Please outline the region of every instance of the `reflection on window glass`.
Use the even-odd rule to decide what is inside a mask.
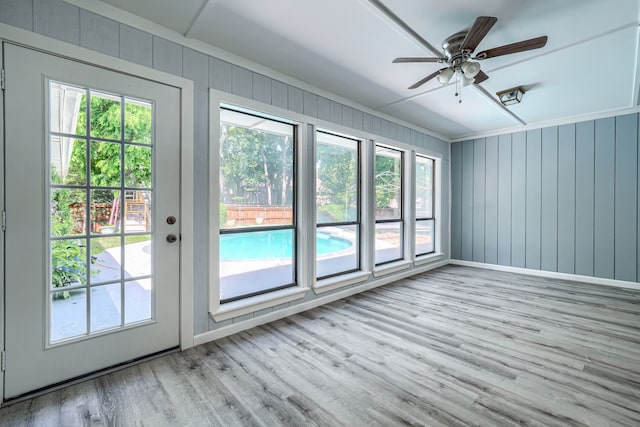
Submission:
[[[143,144],[151,144],[152,140],[152,129],[151,125],[152,121],[152,107],[151,103],[125,98],[125,131],[124,140],[127,142],[133,142]]]
[[[327,277],[346,272],[359,270],[359,239],[358,224],[355,225],[327,226],[318,226],[316,234],[316,255],[317,259],[316,270],[316,275],[320,278]]]
[[[403,177],[403,164],[401,151],[380,146],[376,146],[375,153],[375,198],[376,208],[375,219],[376,223],[375,256],[375,264],[378,265],[402,259],[404,255],[403,246]]]
[[[62,292],[53,292],[50,296],[50,341],[54,342],[81,336],[87,334],[87,291],[83,288]]]
[[[341,222],[356,221],[358,212],[358,141],[318,131],[317,136],[316,161],[316,198],[317,220],[318,224]]]
[[[397,260],[402,258],[402,235],[403,231],[401,222],[386,222],[384,223],[377,223],[375,227],[375,263],[377,265]]]
[[[223,109],[221,113],[220,154],[220,200],[221,228],[228,228],[267,225],[289,225],[293,223],[293,159],[294,149],[293,126],[288,124],[266,119],[260,117]]]
[[[416,174],[415,178],[416,186],[416,218],[433,218],[432,208],[433,210],[433,196],[432,192],[433,186],[433,160],[422,156],[416,156]]]
[[[58,136],[59,135],[51,135],[50,140],[51,184],[79,185],[84,185],[86,178],[86,144],[84,140]]]
[[[434,220],[417,220],[416,223],[415,237],[416,247],[416,255],[421,255],[431,253],[435,251],[434,242]]]
[[[415,252],[416,256],[424,255],[435,252],[435,231],[434,208],[434,160],[420,155],[416,155],[416,172],[415,176],[416,196],[415,202],[416,206]]]
[[[50,282],[49,331],[50,343],[87,336],[152,318],[153,282],[151,237],[153,148],[153,107],[151,103],[57,82],[49,81],[49,90],[49,185],[50,203],[46,212],[50,232],[49,253]],[[125,118],[124,133],[122,127],[123,113]]]
[[[399,151],[377,146],[375,160],[375,182],[376,220],[389,219],[401,219],[402,190],[402,167],[401,154]]]
[[[50,132],[71,135],[76,134],[85,136],[86,130],[86,122],[82,122],[86,119],[86,104],[86,89],[56,82],[50,82],[49,87],[50,108],[49,117]]]
[[[294,246],[294,229],[281,229],[279,230],[257,231],[249,231],[240,233],[224,234],[220,235],[220,300],[227,301],[257,294],[292,284],[294,280],[293,250]]]
[[[125,324],[130,324],[145,321],[152,318],[152,299],[153,283],[151,278],[132,281],[124,282],[125,311],[124,320]]]
[[[92,287],[90,297],[92,302],[91,307],[90,320],[91,330],[96,332],[121,326],[121,283]]]
[[[280,121],[222,108],[220,128],[219,220],[220,228],[220,298],[222,303],[292,285],[295,281],[294,160],[294,126]]]
[[[82,235],[86,233],[86,193],[84,190],[74,189],[57,188],[51,190],[50,215],[50,224],[51,236],[61,236]]]
[[[91,141],[90,158],[90,174],[91,172],[90,182],[92,186],[109,187],[119,187],[121,180],[121,151],[122,145],[119,143],[96,141]]]
[[[50,241],[51,261],[51,268],[52,272],[51,283],[51,287],[56,290],[56,297],[65,297],[69,294],[63,289],[66,288],[87,285],[86,246],[86,239],[57,239]],[[63,291],[57,293],[58,289]]]
[[[151,158],[152,152],[150,147],[125,144],[125,168],[124,172],[125,184],[126,187],[151,187],[151,180],[152,176],[151,165]]]
[[[94,138],[117,140],[121,140],[121,97],[93,91],[90,91],[90,136]]]
[[[316,236],[316,275],[319,279],[359,270],[359,242],[360,238],[359,223],[359,141],[319,130],[316,134],[316,169],[315,174],[317,231]]]

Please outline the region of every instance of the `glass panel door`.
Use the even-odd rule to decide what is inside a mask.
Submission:
[[[179,172],[181,95],[177,88],[4,43],[5,68],[13,83],[5,92],[5,102],[13,107],[5,111],[5,203],[7,222],[5,237],[5,326],[6,369],[4,380],[5,399],[171,348],[179,346],[180,176]]]
[[[151,215],[153,208],[152,172],[154,115],[152,102],[127,97],[121,94],[107,93],[58,81],[49,81],[50,163],[48,174],[51,178],[49,186],[50,202],[48,209],[50,236],[49,252],[50,272],[48,345],[116,330],[153,318],[153,295]]]

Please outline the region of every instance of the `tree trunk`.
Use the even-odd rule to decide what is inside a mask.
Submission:
[[[264,150],[262,147],[261,151],[263,163],[264,170],[267,186],[267,201],[269,206],[273,205],[272,204],[272,186],[268,168],[268,165],[266,157]]]

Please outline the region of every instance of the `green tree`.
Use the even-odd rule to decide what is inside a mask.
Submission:
[[[318,209],[320,223],[326,221],[332,222],[349,221],[355,220],[357,216],[357,199],[358,195],[357,188],[358,184],[357,175],[357,150],[345,148],[330,144],[319,143],[316,150],[317,174],[320,184],[316,198],[320,201]]]
[[[124,165],[125,186],[149,187],[151,183],[151,147],[125,144],[125,162],[122,166],[121,155],[122,144],[117,142],[91,141],[89,166],[92,186],[120,187],[120,173]],[[121,101],[97,96],[90,96],[90,133],[87,132],[87,119],[86,96],[82,97],[76,130],[77,135],[117,141],[121,140]],[[86,247],[76,239],[51,240],[52,268],[52,287],[57,288],[86,281],[87,270],[86,259]],[[152,127],[152,111],[148,106],[127,102],[125,106],[125,126],[124,133],[125,141],[146,144],[151,144]],[[69,191],[53,191],[51,203],[51,236],[72,236],[76,221],[71,214],[70,206],[75,200],[70,200]],[[56,171],[52,169],[52,182],[56,184],[80,184],[86,182],[86,144],[80,139],[73,144],[69,165],[69,171],[64,180]],[[118,196],[118,192],[110,190],[93,191],[93,202],[113,202],[113,198]],[[69,291],[55,293],[56,297],[69,298]]]
[[[90,162],[91,184],[95,186],[120,186],[121,156],[122,144],[116,143],[92,141],[90,148]],[[119,140],[121,136],[121,106],[120,102],[105,98],[92,96],[90,110],[90,137]],[[134,145],[126,145],[124,171],[126,185],[132,185],[142,187],[148,187],[151,183],[151,152],[149,147]],[[126,102],[124,136],[126,141],[147,144],[151,144],[152,126],[151,107]],[[77,144],[73,146],[69,169],[78,174],[81,181],[86,179],[85,159],[86,155],[84,144]],[[76,133],[80,135],[87,135],[86,124],[87,120],[86,99],[83,95],[78,118]]]
[[[284,206],[292,203],[293,161],[293,142],[291,137],[229,124],[223,123],[221,127],[220,156],[221,162],[220,171],[221,202],[226,203],[245,203],[255,205]]]
[[[393,200],[400,204],[401,196],[401,159],[398,157],[394,157],[382,154],[376,154],[375,159],[375,181],[376,203],[376,208],[389,208]]]

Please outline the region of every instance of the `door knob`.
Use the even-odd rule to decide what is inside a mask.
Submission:
[[[166,237],[166,241],[170,243],[173,243],[177,241],[177,236],[174,234],[168,234]]]

